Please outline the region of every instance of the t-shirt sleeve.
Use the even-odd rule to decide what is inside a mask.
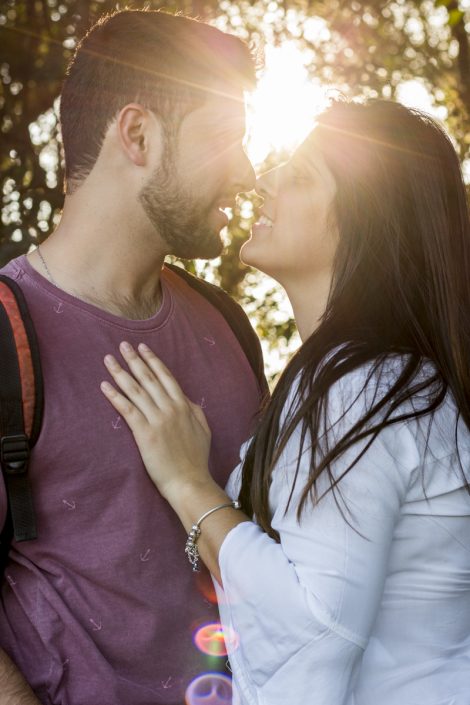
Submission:
[[[299,524],[296,514],[299,498],[308,476],[309,457],[302,457],[293,500],[285,512],[298,455],[298,439],[293,437],[273,475],[270,497],[273,509],[273,526],[280,534],[280,545],[271,539],[253,521],[240,524],[226,536],[219,554],[223,590],[219,590],[222,620],[227,628],[238,637],[232,641],[230,660],[241,689],[257,693],[258,703],[281,704],[288,700],[293,705],[309,702],[314,691],[316,705],[341,705],[350,692],[380,604],[394,530],[413,470],[418,466],[419,458],[414,440],[404,421],[384,429],[370,447],[340,483],[341,497],[328,492],[315,507],[309,502]],[[358,371],[342,379],[331,390],[328,404],[330,444],[360,417],[364,408],[364,395],[357,394],[364,376]],[[365,444],[365,440],[351,448],[332,465],[333,476],[339,477]]]

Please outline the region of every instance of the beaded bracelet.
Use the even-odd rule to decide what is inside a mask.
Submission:
[[[239,501],[234,500],[232,502],[219,505],[211,509],[202,515],[198,521],[193,525],[186,541],[185,552],[194,572],[200,572],[199,561],[200,556],[197,545],[197,542],[201,533],[200,525],[208,516],[220,509],[227,508],[240,509],[241,505]]]

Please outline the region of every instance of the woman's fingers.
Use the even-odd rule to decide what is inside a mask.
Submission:
[[[139,346],[140,357],[129,345],[121,344],[120,350],[129,368],[129,372],[123,369],[112,355],[106,355],[105,364],[119,390],[115,390],[110,384],[103,382],[101,386],[102,391],[129,426],[134,436],[145,466],[158,489],[166,497],[173,493],[174,488],[192,479],[209,477],[208,466],[211,434],[202,409],[188,400],[164,364],[146,346]]]
[[[159,375],[151,368],[147,361],[140,356],[129,343],[123,341],[120,345],[120,351],[130,370],[135,379],[148,394],[155,404],[162,409],[166,407],[171,399],[166,388],[160,379]],[[153,358],[157,358],[152,353]]]
[[[122,394],[115,389],[109,382],[103,381],[101,384],[101,389],[103,393],[119,414],[127,423],[134,434],[146,421],[145,417],[133,403]]]
[[[111,355],[107,355],[104,360],[106,367],[117,385],[131,403],[150,421],[156,409],[155,402],[144,387],[130,374],[122,368],[115,358]]]
[[[138,353],[128,342],[121,342],[120,351],[129,369],[131,374],[124,370],[112,355],[106,355],[105,364],[117,385],[148,419],[153,418],[157,411],[188,410],[188,405],[203,429],[210,433],[204,414],[200,408],[190,402],[171,373],[161,360],[144,344],[139,344]]]
[[[171,398],[176,401],[188,401],[184,393],[176,380],[164,363],[157,357],[147,345],[140,343],[138,349],[140,354]]]

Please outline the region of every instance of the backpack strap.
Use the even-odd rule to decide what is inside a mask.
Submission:
[[[6,488],[8,503],[7,517],[0,538],[0,568],[5,565],[12,537],[18,542],[37,538],[37,533],[31,491],[27,473],[29,462],[30,450],[36,441],[39,434],[42,417],[43,401],[43,387],[38,347],[34,329],[24,296],[19,286],[7,276],[0,274],[0,462]]]
[[[222,315],[236,337],[255,375],[259,385],[263,401],[269,394],[269,388],[264,373],[264,365],[260,341],[255,333],[247,316],[241,307],[222,289],[191,274],[181,267],[165,262],[165,266],[185,280],[187,284],[208,300]]]

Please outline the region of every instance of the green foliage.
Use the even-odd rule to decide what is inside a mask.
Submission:
[[[334,85],[347,95],[395,98],[402,81],[419,78],[445,113],[447,126],[453,137],[462,162],[470,159],[470,51],[469,42],[470,12],[454,0],[303,0],[291,3],[274,0],[209,1],[164,2],[164,8],[216,21],[218,26],[259,44],[263,41],[277,45],[284,40],[294,40],[307,52],[310,75],[314,81]],[[58,221],[62,204],[62,172],[57,113],[57,100],[66,66],[80,37],[102,13],[115,9],[120,4],[110,0],[2,0],[0,4],[0,176],[2,184],[2,229],[0,239],[0,265],[29,248],[48,235]],[[233,215],[229,230],[226,253],[214,263],[192,263],[190,268],[219,283],[246,305],[268,350],[287,350],[294,339],[294,327],[276,286],[243,266],[238,260],[238,252],[249,231],[253,210],[250,201],[244,201]],[[121,6],[158,8],[158,2],[133,2]]]

